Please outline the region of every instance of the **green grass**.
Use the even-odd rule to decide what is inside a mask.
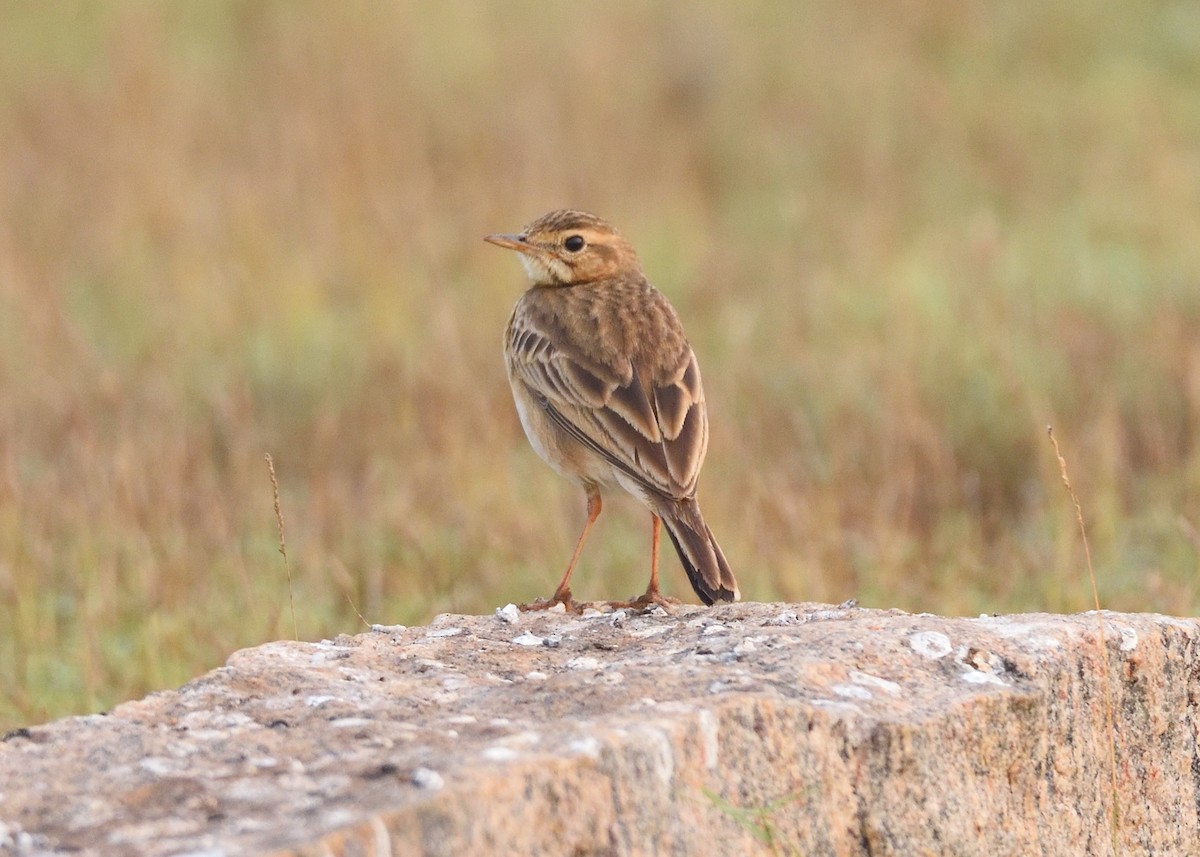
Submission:
[[[477,611],[547,593],[561,572],[583,518],[583,499],[528,450],[512,409],[499,352],[500,332],[524,279],[514,260],[479,240],[564,204],[593,209],[622,227],[682,314],[704,371],[713,434],[700,497],[748,597],[822,600],[952,613],[1089,608],[1081,550],[1044,427],[1053,423],[1085,510],[1105,606],[1193,614],[1200,602],[1200,240],[1200,11],[1185,3],[1083,4],[701,4],[678,10],[646,2],[584,13],[573,4],[208,3],[10,3],[0,10],[0,728],[109,705],[219,665],[231,650],[292,633],[264,451],[278,470],[301,636],[312,638],[360,628],[347,594],[370,622],[423,622],[440,610]],[[640,510],[610,502],[581,561],[579,597],[627,596],[644,586],[649,529]],[[663,566],[667,591],[688,594],[673,557]]]
[[[802,796],[798,794],[788,795],[764,805],[748,807],[738,806],[716,793],[704,788],[702,794],[715,810],[733,822],[748,834],[771,855],[791,855],[800,853],[780,841],[781,837],[774,817],[779,812],[788,808]]]

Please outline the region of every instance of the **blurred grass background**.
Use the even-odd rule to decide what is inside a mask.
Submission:
[[[499,336],[525,278],[515,260],[480,240],[565,204],[594,210],[620,226],[684,318],[704,372],[713,433],[700,498],[749,598],[842,601],[941,613],[1086,609],[1091,605],[1075,523],[1044,429],[1053,423],[1087,514],[1103,603],[1111,608],[1191,614],[1200,602],[1200,6],[1186,2],[1095,4],[788,2],[579,5],[524,2],[26,2],[0,4],[0,728],[108,706],[219,665],[231,650],[292,633],[263,452],[272,452],[279,475],[301,637],[360,629],[347,595],[370,622],[418,623],[441,611],[482,611],[549,592],[583,522],[583,497],[538,460],[521,435],[503,373]],[[575,591],[583,598],[629,596],[645,584],[649,529],[640,510],[612,502],[584,556]],[[665,588],[692,598],[669,551]]]

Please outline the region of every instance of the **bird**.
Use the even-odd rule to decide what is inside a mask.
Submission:
[[[653,527],[650,578],[644,594],[632,600],[607,602],[614,606],[644,607],[679,604],[661,593],[658,572],[660,525],[664,526],[695,593],[705,605],[741,598],[736,578],[702,514],[695,493],[708,442],[707,410],[698,363],[673,305],[648,281],[636,252],[620,232],[600,217],[580,210],[562,209],[544,214],[516,233],[491,234],[484,241],[516,252],[532,284],[515,303],[502,340],[505,364],[521,426],[533,448],[553,469],[582,488],[586,495],[587,519],[565,571],[552,596],[521,606],[525,609],[545,609],[560,603],[570,610],[581,609],[571,596],[570,581],[588,536],[602,509],[602,490],[623,489],[649,510]]]

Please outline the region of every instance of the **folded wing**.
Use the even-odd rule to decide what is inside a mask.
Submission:
[[[549,328],[548,322],[518,313],[510,329],[509,368],[514,377],[524,383],[554,422],[562,429],[647,490],[666,497],[681,499],[694,495],[699,471],[706,452],[708,435],[706,410],[698,364],[690,347],[684,342],[677,356],[655,366],[638,366],[632,358],[615,365],[602,365],[573,349],[568,338]]]

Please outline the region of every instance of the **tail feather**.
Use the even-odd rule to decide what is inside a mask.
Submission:
[[[692,499],[672,503],[670,507],[662,510],[659,514],[693,588],[704,604],[711,605],[716,601],[736,601],[740,599],[740,592],[734,575],[721,549],[704,520],[696,501]]]

